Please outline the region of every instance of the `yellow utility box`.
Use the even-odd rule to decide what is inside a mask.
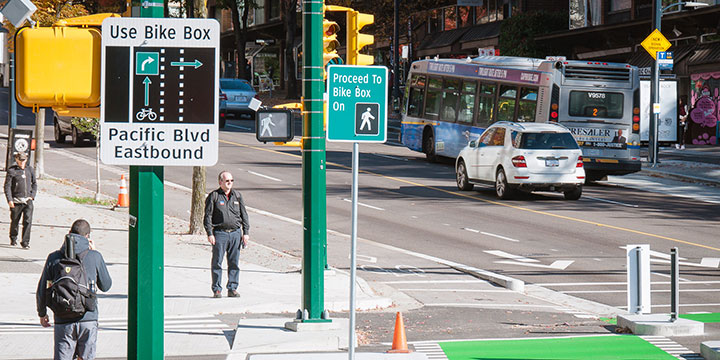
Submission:
[[[100,105],[101,51],[101,33],[98,29],[92,28],[53,26],[54,27],[24,28],[19,31],[16,38],[17,80],[16,94],[18,102],[24,106],[31,107],[96,107]]]

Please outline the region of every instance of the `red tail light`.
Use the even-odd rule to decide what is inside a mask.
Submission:
[[[225,93],[221,93],[219,97],[221,101],[222,100],[227,100],[227,95]]]
[[[527,166],[524,156],[520,155],[512,158],[512,163],[514,167],[522,168],[526,168]]]
[[[582,168],[584,166],[583,163],[583,158],[582,156],[578,156],[578,159],[576,164],[576,168]]]

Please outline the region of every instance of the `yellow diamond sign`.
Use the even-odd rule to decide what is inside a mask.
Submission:
[[[641,44],[650,55],[656,60],[656,53],[659,52],[665,51],[671,47],[671,44],[663,35],[658,29],[655,29]]]

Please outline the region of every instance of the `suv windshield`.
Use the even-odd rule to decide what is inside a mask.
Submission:
[[[560,149],[579,149],[578,145],[571,134],[566,132],[559,133],[551,132],[544,132],[542,133],[518,133],[519,141],[513,141],[513,144],[520,149],[537,149],[541,150]]]
[[[239,80],[222,80],[220,81],[220,85],[221,89],[232,90],[253,91],[253,88],[247,83],[243,81]]]

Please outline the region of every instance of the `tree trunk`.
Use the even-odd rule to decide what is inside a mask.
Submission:
[[[206,168],[201,166],[193,166],[193,178],[190,220],[190,225],[189,232],[192,234],[204,234],[204,228],[203,223],[204,217],[204,202],[206,195],[206,190],[205,186],[206,180]]]
[[[296,57],[294,53],[294,48],[295,32],[297,24],[297,14],[296,9],[298,0],[292,0],[287,2],[286,16],[286,20],[285,59],[285,67],[288,74],[287,89],[287,94],[286,99],[299,99],[296,74],[297,70]]]
[[[240,15],[237,2],[234,6],[231,7],[231,15],[233,27],[233,30],[235,37],[237,56],[237,70],[238,78],[248,79],[252,83],[252,76],[246,72],[245,63],[247,20],[250,7],[250,1],[245,0],[244,3],[245,5],[243,9],[242,22],[243,26],[241,28]]]
[[[44,132],[45,116],[46,112],[44,108],[39,108],[36,114],[36,121],[35,134],[36,144],[34,165],[36,173],[37,178],[44,178]]]
[[[99,139],[100,137],[99,130],[96,135],[96,192],[94,198],[96,202],[99,202],[101,198],[101,189],[100,166],[100,148]]]
[[[194,17],[203,18],[208,18],[208,11],[205,0],[189,0],[187,1],[192,1],[194,4],[194,8],[195,12]]]

